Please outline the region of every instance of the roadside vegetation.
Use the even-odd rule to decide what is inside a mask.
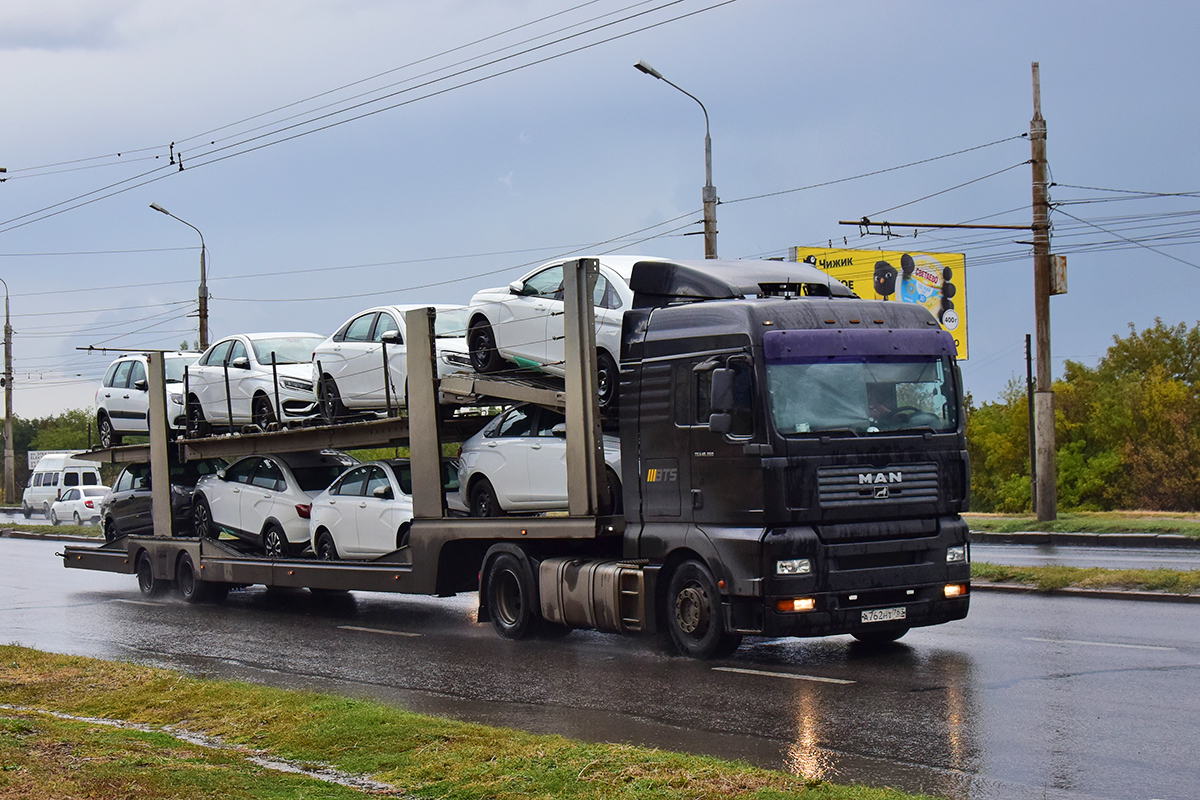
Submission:
[[[396,796],[442,798],[666,798],[852,800],[903,800],[916,797],[886,789],[841,786],[723,761],[625,745],[593,744],[423,716],[368,701],[189,677],[173,671],[46,653],[10,645],[0,649],[0,797],[137,797],[149,800],[180,797],[261,798]],[[252,759],[282,759],[293,768],[327,771],[328,779],[276,771]],[[140,726],[116,728],[114,721]]]
[[[1200,570],[1181,571],[1166,569],[1142,569],[1118,570],[1051,565],[1045,566],[1021,567],[997,565],[985,562],[974,562],[971,567],[972,581],[1005,584],[1031,585],[1046,592],[1068,588],[1122,590],[1192,594],[1200,593]]]
[[[1110,512],[1082,512],[1060,513],[1055,521],[1039,522],[1034,514],[996,514],[970,513],[962,515],[972,531],[1003,533],[1025,532],[1098,533],[1174,534],[1200,539],[1200,514],[1144,511],[1114,511]]]

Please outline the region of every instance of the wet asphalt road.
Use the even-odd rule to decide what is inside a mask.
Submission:
[[[360,593],[333,601],[302,591],[273,593],[257,588],[232,593],[224,606],[185,606],[181,601],[144,601],[132,576],[65,570],[54,554],[60,543],[0,539],[0,640],[55,651],[142,662],[201,674],[370,697],[418,711],[592,740],[624,741],[733,758],[844,782],[894,787],[965,799],[1195,798],[1200,780],[1194,737],[1200,704],[1200,605],[978,593],[968,620],[911,632],[901,643],[879,652],[863,649],[848,638],[749,641],[730,659],[707,664],[669,656],[651,640],[577,631],[559,641],[507,642],[474,621],[474,596],[440,599]]]

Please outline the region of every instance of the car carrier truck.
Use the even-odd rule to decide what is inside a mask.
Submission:
[[[598,515],[609,503],[600,441],[602,421],[597,402],[592,293],[597,260],[580,258],[564,271],[566,375],[561,386],[476,375],[435,377],[432,308],[408,312],[409,416],[342,425],[167,441],[165,424],[154,425],[149,448],[117,448],[93,454],[98,460],[150,459],[156,512],[166,507],[168,446],[183,459],[333,447],[342,449],[408,443],[412,462],[414,511],[407,545],[374,561],[349,563],[302,558],[270,559],[224,539],[171,537],[169,520],[151,537],[124,537],[100,547],[69,546],[63,553],[65,566],[136,574],[141,592],[153,596],[173,583],[188,602],[222,599],[231,587],[253,585],[448,595],[479,591],[479,619],[508,639],[557,634],[576,628],[667,636],[682,654],[705,659],[731,653],[745,635],[776,637],[850,634],[869,643],[895,640],[910,629],[966,617],[969,601],[969,540],[963,519],[969,483],[960,378],[953,342],[925,309],[905,304],[862,300],[815,268],[783,262],[641,262],[633,270],[634,305],[625,312],[616,421],[622,447],[621,516]],[[442,445],[473,433],[479,418],[442,412],[446,399],[480,405],[524,401],[554,407],[566,413],[569,512],[564,516],[456,518],[446,515],[440,468]],[[165,419],[161,358],[151,358],[152,419]]]

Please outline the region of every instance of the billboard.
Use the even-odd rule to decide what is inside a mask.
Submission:
[[[793,247],[790,252],[792,260],[809,264],[826,272],[833,278],[845,284],[861,298],[916,303],[924,305],[955,339],[958,360],[968,359],[965,254]]]

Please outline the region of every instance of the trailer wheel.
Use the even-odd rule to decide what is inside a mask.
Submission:
[[[907,627],[882,630],[865,630],[854,632],[851,635],[858,641],[866,645],[881,645],[894,642],[906,635],[909,630]]]
[[[536,632],[540,619],[536,598],[534,578],[527,563],[511,553],[500,553],[488,565],[486,599],[488,613],[494,628],[501,637],[512,640],[523,639]]]
[[[263,547],[265,556],[273,559],[286,558],[289,553],[289,546],[286,534],[278,523],[273,522],[268,524],[262,535]]]
[[[486,478],[480,478],[470,491],[470,517],[495,517],[506,516],[498,501],[493,487]]]
[[[224,600],[229,590],[228,584],[204,582],[200,580],[190,554],[185,551],[181,554],[176,569],[176,585],[180,595],[185,602],[192,604],[206,602],[219,602]]]
[[[720,605],[720,595],[712,574],[702,562],[691,560],[682,564],[671,576],[666,601],[665,616],[671,639],[681,654],[702,660],[730,654],[740,645],[742,635],[730,633],[726,629]]]
[[[209,503],[203,495],[197,495],[193,504],[193,525],[196,536],[200,538],[218,539],[218,533],[213,523]]]
[[[155,597],[162,594],[168,588],[170,581],[156,579],[153,573],[153,566],[149,553],[143,550],[139,555],[136,562],[136,571],[140,592],[147,597]]]
[[[316,545],[316,552],[318,559],[326,561],[335,561],[340,559],[335,543],[331,534],[327,531],[322,530],[317,538]]]

